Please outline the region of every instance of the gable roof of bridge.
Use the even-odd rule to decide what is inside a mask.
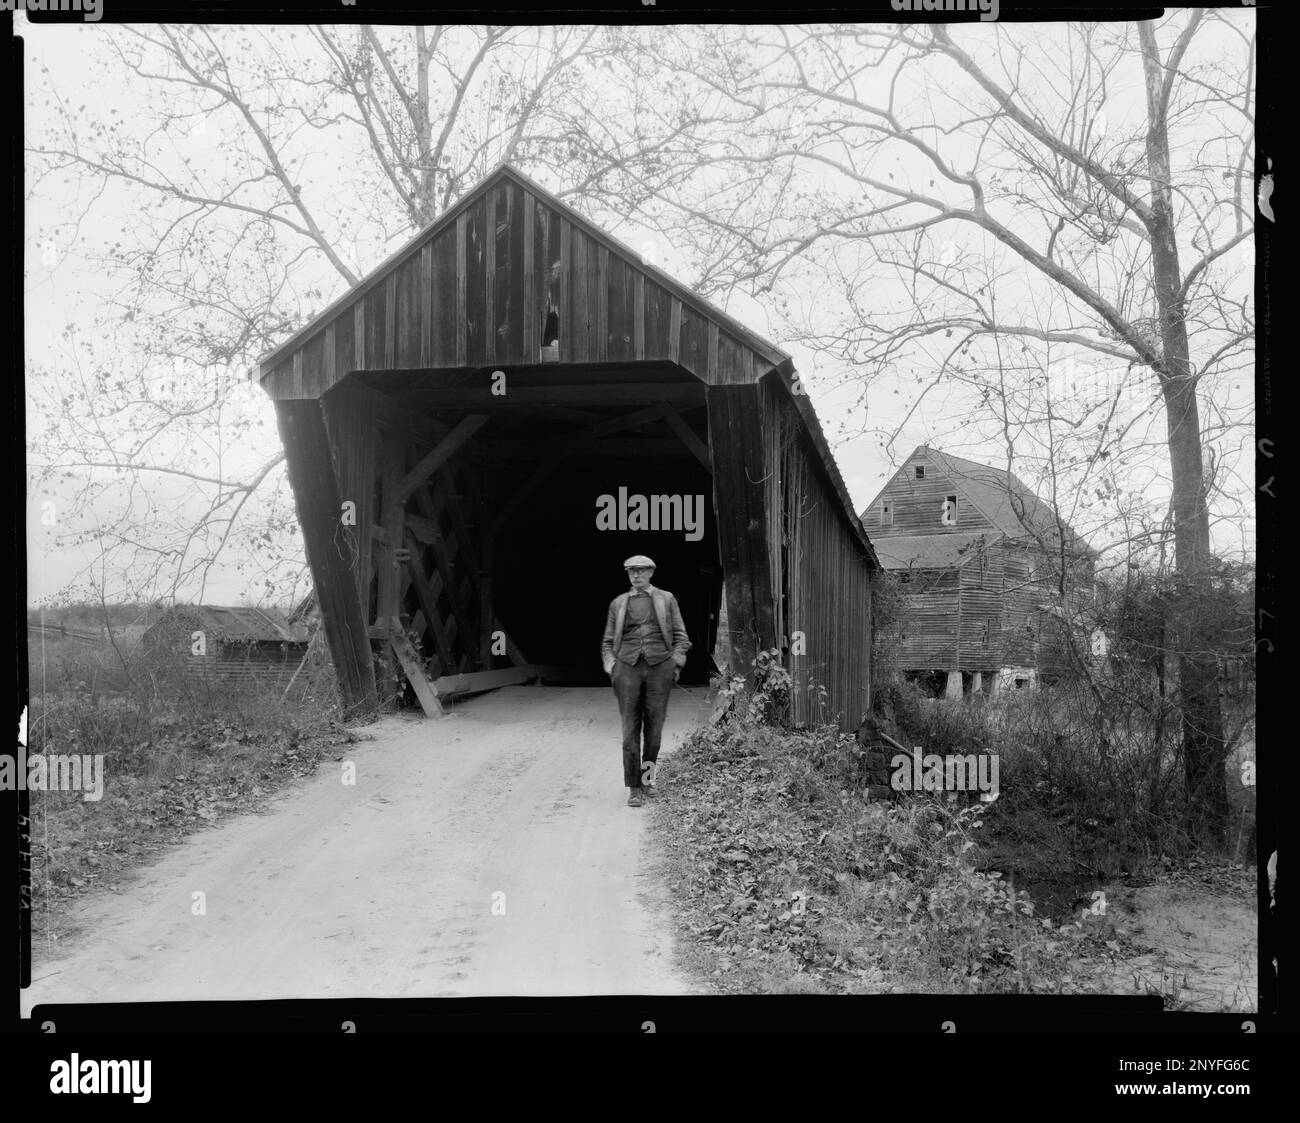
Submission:
[[[344,310],[383,282],[391,273],[417,256],[425,245],[456,225],[463,215],[503,182],[511,182],[563,217],[568,223],[663,289],[707,322],[711,321],[767,363],[747,381],[752,381],[791,356],[667,273],[643,259],[641,255],[509,164],[501,164],[402,246],[280,344],[262,355],[250,377],[261,380],[283,359]]]
[[[318,397],[354,369],[406,369],[530,365],[540,358],[526,346],[531,329],[541,341],[539,288],[557,283],[537,257],[532,239],[534,216],[548,210],[560,219],[557,245],[547,244],[547,254],[567,254],[567,238],[584,248],[581,263],[563,256],[549,267],[578,274],[558,278],[572,290],[586,282],[584,305],[600,307],[597,328],[608,326],[614,262],[622,286],[618,314],[624,317],[627,333],[592,332],[590,354],[577,354],[561,332],[561,362],[674,361],[710,385],[756,384],[765,377],[782,384],[801,420],[852,533],[873,565],[879,565],[808,396],[798,389],[793,357],[660,269],[512,166],[503,163],[467,192],[457,202],[283,342],[262,356],[250,376],[275,397]],[[466,287],[466,226],[485,199],[483,230],[492,234],[486,216],[497,216],[495,191],[504,186],[511,197],[522,200],[523,231],[514,249],[522,249],[517,271],[511,256],[503,291],[518,299],[522,325],[512,325],[500,344],[490,322],[479,336],[484,354],[469,354],[463,323],[446,317],[448,294],[435,292],[450,277],[459,290],[451,306],[462,314],[469,305]],[[475,287],[484,320],[495,282]],[[479,247],[499,264],[498,237],[484,238]],[[376,305],[383,299],[386,332],[377,321]],[[490,270],[486,259],[475,275],[486,283]],[[397,323],[399,313],[421,321],[414,326]],[[305,354],[318,369],[304,374]],[[367,338],[369,321],[381,339]],[[400,290],[399,277],[416,292]],[[591,258],[584,256],[587,245],[597,247]]]

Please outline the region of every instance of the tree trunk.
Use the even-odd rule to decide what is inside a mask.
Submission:
[[[417,192],[417,226],[422,226],[432,221],[437,214],[437,158],[433,151],[432,122],[428,73],[432,60],[432,51],[423,27],[415,28],[416,48],[416,91],[414,99],[414,121],[419,147],[419,186]]]
[[[1226,752],[1218,685],[1218,664],[1197,614],[1210,563],[1208,517],[1205,493],[1196,381],[1192,374],[1173,210],[1167,114],[1170,81],[1158,51],[1153,24],[1139,22],[1148,109],[1147,154],[1152,213],[1149,231],[1163,361],[1156,369],[1165,399],[1173,494],[1176,584],[1171,620],[1178,663],[1184,775],[1187,792],[1186,826],[1202,843],[1223,845],[1227,823]],[[1170,67],[1176,67],[1195,23],[1194,19],[1170,57]]]

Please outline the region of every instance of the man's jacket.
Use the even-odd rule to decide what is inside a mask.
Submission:
[[[672,593],[649,585],[646,591],[650,594],[653,609],[666,645],[670,648],[675,665],[679,668],[686,663],[686,653],[691,646],[677,601]],[[613,599],[609,607],[601,651],[604,669],[608,674],[613,666],[622,644],[628,601],[633,592],[629,590]]]

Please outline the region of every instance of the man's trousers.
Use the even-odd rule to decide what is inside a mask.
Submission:
[[[623,735],[622,748],[625,787],[641,788],[641,764],[657,761],[670,692],[676,667],[671,657],[656,665],[649,665],[642,656],[633,666],[616,659],[611,678],[621,714]]]

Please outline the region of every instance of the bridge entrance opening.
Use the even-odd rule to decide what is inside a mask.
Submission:
[[[400,618],[422,653],[438,659],[437,675],[509,668],[522,662],[548,669],[544,681],[597,685],[607,684],[599,650],[610,600],[629,587],[622,561],[635,554],[649,555],[657,564],[652,583],[676,595],[692,645],[681,682],[706,683],[715,669],[712,658],[723,590],[703,384],[673,364],[638,364],[634,374],[616,369],[556,367],[511,372],[497,395],[489,371],[479,376],[383,373],[352,376],[383,395],[432,450],[460,429],[473,433],[447,462],[403,497],[403,540],[415,553],[399,594]],[[414,446],[401,461],[401,474],[411,475],[421,450]],[[370,589],[371,614],[379,619],[380,581]],[[385,507],[380,483],[375,505]]]

